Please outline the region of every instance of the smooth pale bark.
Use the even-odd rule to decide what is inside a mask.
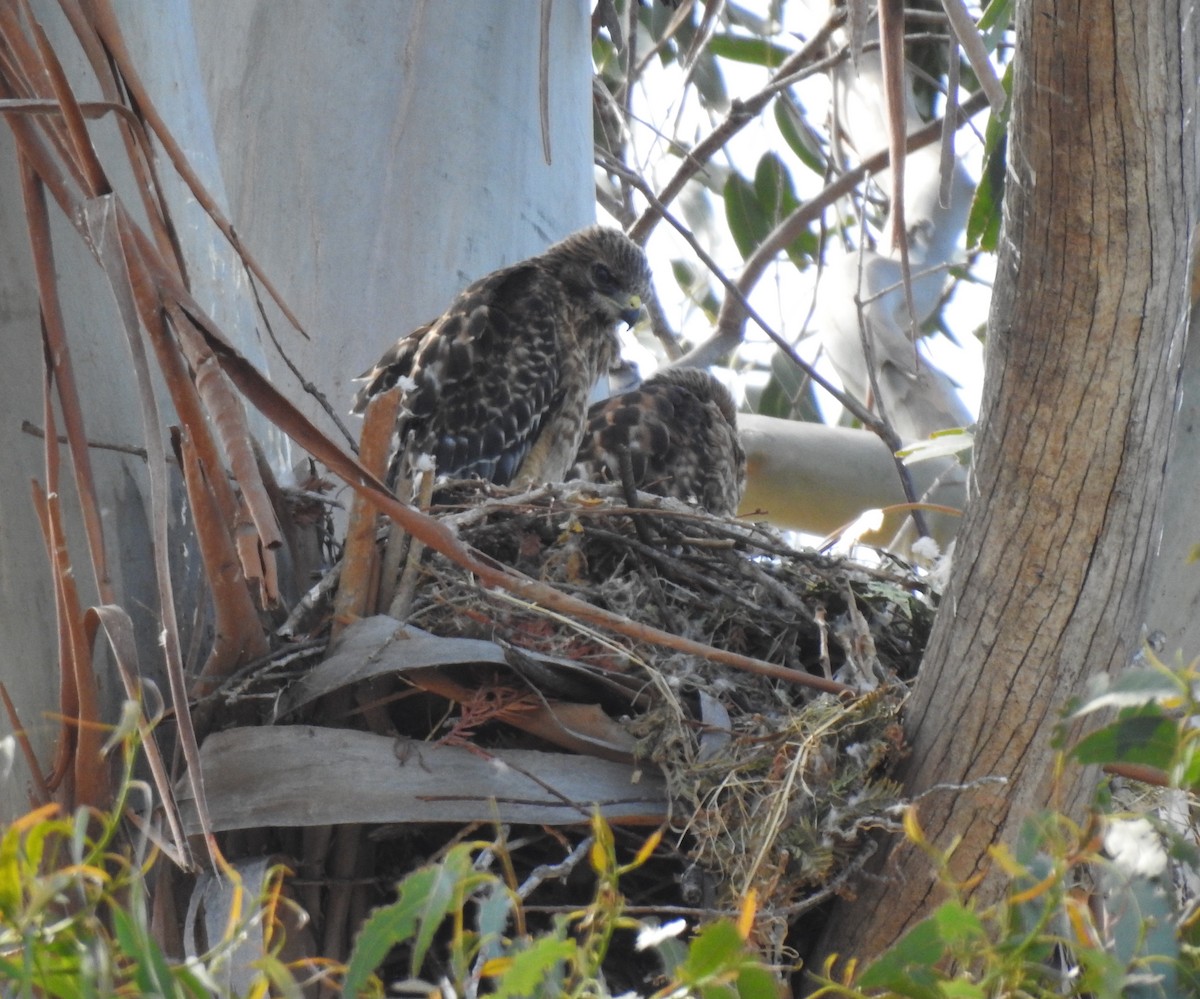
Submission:
[[[779,527],[825,536],[846,527],[865,511],[908,503],[891,453],[877,435],[868,431],[748,414],[739,414],[739,433],[747,458],[747,487],[740,511],[744,516],[764,511],[766,520]],[[952,458],[919,462],[910,468],[918,498],[925,502],[961,509],[965,498],[965,470]],[[944,548],[958,530],[960,518],[954,514],[926,514],[928,526],[936,539]],[[889,512],[881,529],[862,538],[869,543],[886,544],[903,526],[908,513]]]
[[[426,318],[474,275],[532,252],[593,218],[588,10],[584,0],[554,3],[550,22],[548,104],[552,167],[545,164],[539,115],[539,3],[501,4],[462,2],[297,4],[165,1],[117,5],[128,48],[161,113],[210,191],[223,202],[222,174],[230,181],[229,218],[316,336],[306,344],[271,310],[272,322],[285,347],[341,414],[349,409],[350,380],[411,324]],[[20,432],[22,419],[40,424],[42,355],[35,288],[10,132],[0,125],[0,443],[9,470],[0,488],[0,673],[46,763],[57,732],[57,641],[52,588],[29,489],[30,478],[44,479],[41,441]],[[129,358],[107,281],[71,227],[55,217],[60,284],[90,439],[138,446],[143,434]],[[143,671],[156,674],[159,626],[148,525],[148,489],[141,459],[98,450],[93,457],[118,602],[130,612],[138,629]],[[171,191],[196,295],[248,355],[283,370],[245,297],[247,279],[213,228],[200,217],[163,159],[158,171]],[[55,0],[34,0],[33,5],[81,96],[95,97],[91,75]],[[137,213],[111,120],[89,126],[122,199]],[[71,548],[85,604],[95,602],[68,472],[63,478]],[[25,766],[18,761],[14,775],[0,782],[0,820],[27,808]],[[189,515],[178,513],[176,550],[181,576],[196,577]],[[205,618],[204,593],[194,590],[177,612],[184,628]],[[102,676],[113,722],[121,692],[114,675]],[[202,626],[188,665],[202,664],[207,649]]]
[[[1186,345],[1180,391],[1180,406],[1175,423],[1170,462],[1168,468],[1164,517],[1148,598],[1146,621],[1147,636],[1166,662],[1190,662],[1200,656],[1200,562],[1196,559],[1200,548],[1200,520],[1197,516],[1197,498],[1200,494],[1200,337],[1193,332]]]
[[[974,487],[951,580],[905,720],[913,749],[902,778],[910,796],[944,784],[1003,774],[1009,784],[931,793],[918,806],[919,821],[931,840],[943,849],[960,837],[950,868],[959,880],[989,871],[988,846],[1013,841],[1023,820],[1048,804],[1079,814],[1093,791],[1092,775],[1073,767],[1056,787],[1050,736],[1064,703],[1094,676],[1120,668],[1139,644],[1146,589],[1161,520],[1164,474],[1189,295],[1187,264],[1189,231],[1197,219],[1196,148],[1197,44],[1189,13],[1180,2],[1023,0],[1017,4],[1017,62],[1010,136],[1005,236],[992,311]],[[883,880],[863,880],[857,900],[838,904],[825,931],[821,951],[866,957],[880,952],[929,911],[939,897],[926,856],[904,843],[881,850]],[[987,877],[974,894],[981,903],[994,898],[998,880]]]
[[[307,341],[269,313],[287,355],[357,433],[358,421],[346,418],[356,386],[351,382],[400,336],[440,313],[459,289],[480,275],[534,253],[595,218],[592,166],[590,26],[586,1],[493,3],[476,0],[351,0],[334,3],[280,3],[275,0],[194,0],[197,33],[221,159],[239,231],[308,329]],[[539,123],[540,15],[549,6],[547,136]],[[280,385],[297,385],[268,344],[273,379]],[[297,393],[297,399],[325,430],[333,425],[312,401]],[[543,138],[549,142],[551,162],[545,160]]]
[[[911,337],[914,322],[909,312],[898,248],[891,247],[892,216],[881,246],[830,258],[826,263],[813,320],[825,352],[847,392],[884,417],[904,442],[923,441],[940,429],[969,426],[975,419],[959,397],[954,381],[915,350]],[[922,326],[941,306],[950,266],[962,259],[961,244],[975,187],[965,167],[955,160],[943,204],[940,144],[909,152],[905,166],[904,205],[915,326]],[[840,107],[838,114],[856,150],[872,150],[888,132],[883,96],[885,84],[879,52],[862,53],[856,65],[845,63],[834,70]],[[905,130],[912,134],[926,124],[915,108],[909,79]],[[890,190],[890,169],[874,178],[882,190]]]
[[[58,641],[48,560],[31,500],[30,479],[46,484],[42,440],[21,431],[23,421],[42,426],[43,355],[36,288],[13,140],[8,128],[0,124],[0,412],[0,446],[7,472],[0,484],[0,673],[44,764],[49,764],[58,731]],[[138,447],[145,435],[129,353],[108,281],[77,233],[51,201],[49,210],[62,307],[89,440]],[[154,6],[120,5],[121,24],[152,98],[189,154],[194,169],[219,204],[224,200],[198,69],[187,0],[167,0]],[[149,486],[142,458],[96,448],[91,455],[114,590],[135,625],[143,673],[164,689],[158,640],[161,629],[151,555]],[[252,359],[261,360],[249,321],[252,303],[231,251],[168,167],[159,171],[187,260],[193,293]],[[34,0],[32,7],[80,99],[98,99],[93,74],[55,0]],[[140,204],[111,115],[89,123],[89,133],[114,189],[136,219],[141,217]],[[178,609],[186,647],[190,633],[204,634],[204,598],[195,578],[196,563],[187,557],[187,521],[175,515],[177,584],[184,605]],[[68,540],[84,607],[97,601],[70,470],[64,465],[60,478]],[[8,780],[0,781],[0,819],[26,810],[28,777],[23,761]],[[116,722],[123,689],[99,652],[101,693],[109,720]],[[173,417],[164,397],[164,423]],[[0,734],[8,734],[7,719],[0,721]]]

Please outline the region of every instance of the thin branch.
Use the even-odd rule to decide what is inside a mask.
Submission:
[[[278,355],[296,380],[302,390],[310,396],[325,412],[332,422],[344,436],[348,445],[353,451],[357,452],[358,444],[355,436],[347,426],[325,395],[298,367],[283,347],[265,310],[255,273],[243,262],[247,274],[249,287],[254,298],[261,322]]]
[[[886,149],[862,161],[859,166],[843,174],[813,198],[806,202],[781,221],[746,261],[737,283],[741,295],[725,299],[718,317],[716,336],[741,342],[743,325],[750,314],[743,310],[742,302],[778,255],[807,229],[810,224],[820,218],[826,209],[851,193],[870,176],[887,168],[891,157]],[[907,151],[912,152],[941,139],[943,120],[939,118],[908,136]],[[958,128],[966,123],[971,116],[987,107],[987,98],[981,93],[976,93],[958,107],[956,114]]]
[[[844,20],[844,9],[836,8],[814,36],[799,50],[781,64],[771,83],[750,98],[733,102],[729,112],[720,125],[687,153],[675,174],[659,192],[656,199],[629,232],[631,239],[643,244],[656,224],[663,216],[663,209],[671,203],[692,176],[702,170],[710,158],[723,148],[729,140],[756,117],[778,93],[797,81],[797,75],[824,45]]]
[[[941,0],[951,27],[985,93],[994,113],[1001,113],[1009,99],[988,57],[985,45],[977,24],[961,0]],[[951,61],[955,61],[952,53]]]
[[[129,445],[88,440],[86,443],[88,448],[99,450],[106,450],[137,457],[143,460],[147,460],[147,452],[145,448]],[[45,435],[44,429],[28,420],[23,420],[21,426],[22,432],[38,439],[44,439]],[[68,438],[65,434],[58,434],[57,439],[60,444],[69,444]]]

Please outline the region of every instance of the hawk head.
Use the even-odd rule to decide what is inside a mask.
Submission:
[[[542,257],[546,265],[569,291],[575,301],[581,303],[588,318],[608,329],[619,320],[632,327],[640,316],[642,303],[650,292],[650,269],[643,250],[619,230],[601,226],[593,226],[575,233],[549,248]]]

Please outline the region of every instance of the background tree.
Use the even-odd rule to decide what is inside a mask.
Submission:
[[[473,6],[455,18],[427,18],[419,5],[350,4],[301,12],[266,3],[179,3],[151,10],[94,4],[71,25],[57,2],[7,6],[3,31],[11,50],[40,23],[75,87],[92,88],[98,72],[77,39],[123,38],[130,65],[223,217],[232,220],[305,331],[298,333],[257,276],[251,276],[156,145],[171,223],[177,225],[186,274],[195,297],[250,358],[271,371],[318,424],[347,445],[352,380],[397,336],[439,310],[468,278],[524,256],[590,220],[590,130],[579,113],[590,94],[584,10],[566,4],[549,20],[544,44],[557,53],[546,93],[546,120],[539,115],[539,22],[536,8],[516,14]],[[5,526],[0,634],[11,651],[2,678],[45,760],[59,727],[40,715],[59,702],[54,588],[27,483],[46,477],[42,443],[21,424],[42,425],[38,296],[17,158],[9,129],[0,130],[0,222],[5,298],[3,447],[14,464],[0,497]],[[129,356],[102,269],[51,209],[53,241],[64,321],[72,346],[88,440],[138,447],[144,436]],[[80,574],[81,607],[118,600],[129,609],[146,672],[167,689],[158,642],[162,622],[154,583],[151,493],[144,457],[93,448],[90,461],[112,578],[107,591]],[[202,664],[213,629],[186,517],[173,521],[171,546],[186,666],[194,672]],[[99,108],[89,130],[109,180],[127,204],[136,204],[139,179],[129,176],[119,129]],[[295,454],[268,422],[258,421],[254,433],[270,448],[276,473],[288,483]],[[76,566],[90,562],[68,474],[65,530]],[[434,65],[447,50],[488,55],[464,60],[452,93]],[[3,784],[2,813],[14,815],[28,805],[23,779]],[[101,669],[98,679],[110,718],[122,694],[115,675]],[[36,80],[10,79],[8,100],[42,95]],[[311,71],[312,86],[279,86],[298,65]],[[339,150],[335,166],[316,163],[317,150]],[[177,512],[184,503],[176,479],[166,505]],[[509,67],[498,88],[489,59]],[[459,154],[470,135],[472,155]]]

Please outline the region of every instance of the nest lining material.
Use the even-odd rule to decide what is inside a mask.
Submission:
[[[462,485],[442,493],[433,511],[456,529],[460,539],[488,557],[609,611],[705,644],[867,689],[915,676],[933,613],[911,575],[791,549],[771,529],[746,521],[713,517],[674,501],[639,493],[639,508],[629,508],[613,487],[543,488],[519,497]],[[436,553],[424,560],[406,620],[434,634],[482,636],[624,672],[632,662],[664,663],[663,651],[656,646],[599,636],[499,592],[478,587],[471,575]],[[744,690],[742,673],[687,655],[686,672]]]
[[[671,650],[604,634],[477,584],[472,575],[436,552],[422,560],[407,621],[435,635],[482,637],[518,649],[586,664],[598,672],[641,680],[637,708],[621,720],[637,740],[636,756],[664,771],[681,844],[724,907],[755,887],[765,908],[786,919],[834,884],[860,847],[862,830],[885,822],[899,794],[886,769],[903,751],[897,713],[926,641],[933,612],[911,575],[793,550],[768,528],[738,520],[712,517],[671,500],[639,494],[638,507],[630,508],[616,489],[548,487],[517,496],[490,488],[457,484],[439,493],[433,512],[455,527],[461,539],[485,555],[617,614],[720,648],[848,683],[867,694],[841,698]]]

